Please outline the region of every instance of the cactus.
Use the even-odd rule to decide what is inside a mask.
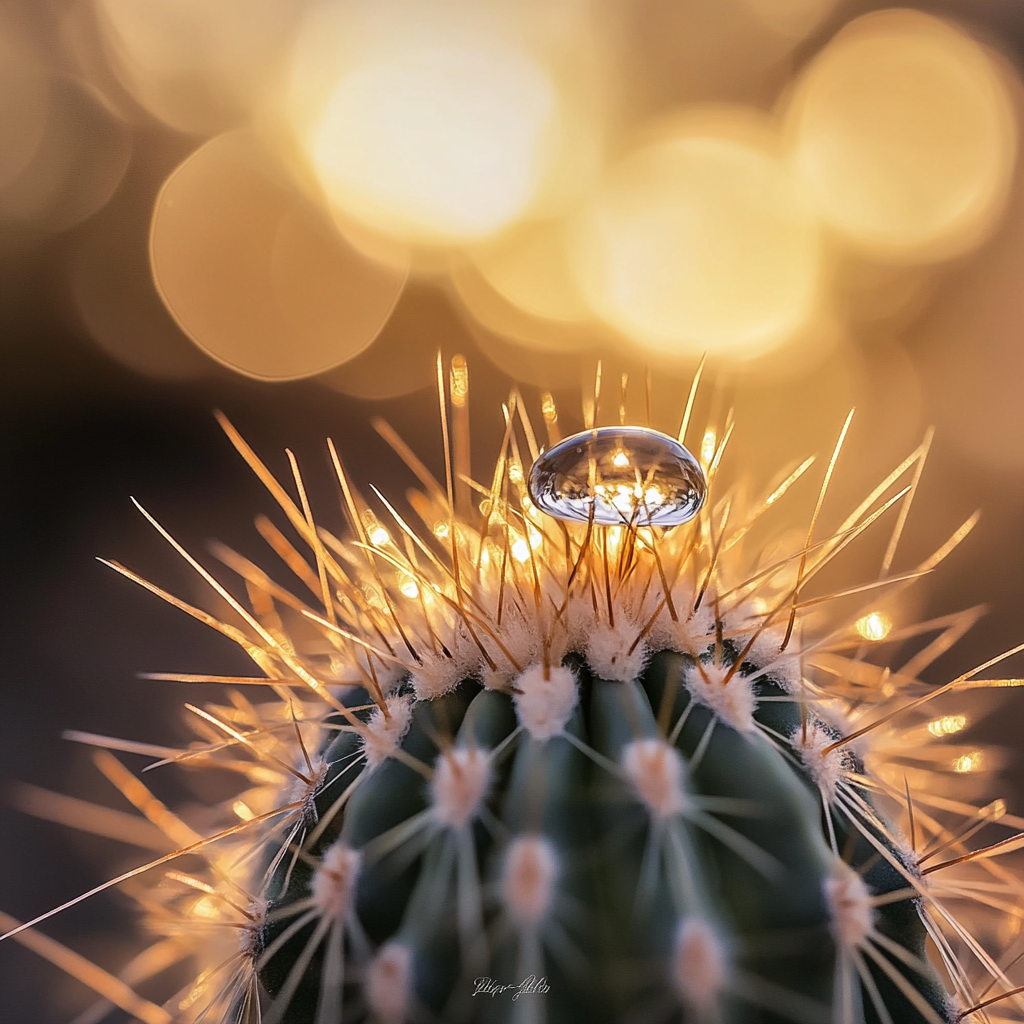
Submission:
[[[110,751],[149,748],[76,734],[96,746],[99,768],[167,837],[172,850],[99,888],[132,882],[154,941],[113,986],[92,982],[107,1000],[148,1021],[326,1024],[472,1021],[550,1024],[650,1021],[875,1024],[947,1024],[1017,1012],[1013,985],[991,947],[1012,937],[1023,887],[996,857],[1024,845],[1017,834],[972,846],[978,832],[1015,823],[1000,800],[978,809],[980,751],[955,745],[967,718],[937,714],[948,694],[993,682],[969,673],[935,689],[917,675],[973,621],[974,612],[893,628],[896,594],[943,559],[970,530],[972,519],[933,557],[909,573],[893,574],[893,559],[928,444],[921,445],[825,538],[814,535],[848,422],[827,467],[806,538],[753,560],[744,552],[813,459],[771,483],[762,498],[742,508],[733,490],[715,501],[726,440],[705,447],[710,498],[698,518],[673,530],[641,525],[634,514],[618,525],[556,522],[530,501],[519,443],[539,455],[528,415],[512,401],[503,446],[479,511],[456,499],[452,466],[442,487],[386,427],[382,430],[424,483],[408,500],[426,527],[418,532],[384,497],[373,513],[330,448],[353,537],[344,542],[315,523],[294,458],[295,500],[224,420],[228,436],[276,497],[300,544],[263,519],[259,530],[313,598],[300,596],[233,551],[216,552],[245,582],[245,605],[151,520],[220,597],[217,618],[110,564],[241,645],[261,673],[250,677],[158,676],[228,684],[228,701],[187,708],[199,738],[160,760],[235,772],[243,784],[194,824],[170,814]],[[841,551],[889,521],[892,533],[880,575],[836,593],[815,593],[812,581]],[[196,980],[158,1006],[130,990],[176,962],[197,965]],[[877,660],[887,641],[938,635],[889,668]],[[46,915],[7,933],[24,941]],[[554,441],[555,419],[548,398],[544,418]]]
[[[904,876],[913,868],[872,815],[869,827],[889,859],[858,834],[835,806],[825,827],[813,777],[800,761],[800,705],[769,666],[742,660],[732,640],[703,647],[697,658],[663,649],[638,670],[597,675],[584,657],[568,655],[560,665],[527,667],[508,694],[467,679],[442,696],[410,705],[401,693],[389,700],[412,711],[401,747],[407,757],[362,770],[368,777],[294,865],[278,863],[267,897],[278,913],[265,935],[272,949],[260,977],[285,1008],[271,1019],[293,1022],[340,1019],[344,982],[325,983],[328,958],[342,956],[340,938],[330,953],[325,932],[335,920],[356,931],[347,944],[348,1000],[358,1003],[360,967],[369,1019],[406,1021],[421,1004],[443,1019],[588,1022],[668,1018],[676,1011],[693,1020],[828,1020],[826,1008],[835,996],[866,1005],[868,1020],[943,1021],[950,1019],[939,977],[926,961],[924,929]],[[859,957],[866,961],[867,977],[844,995],[833,992],[838,963]],[[359,734],[346,733],[323,752],[329,764],[356,754]],[[317,815],[328,815],[335,797],[328,792],[313,798]],[[514,1002],[494,988],[526,982],[526,991]],[[412,760],[434,766],[429,784],[414,769]],[[705,689],[735,687],[729,705]],[[874,910],[873,896],[904,894]],[[873,802],[864,787],[853,788],[867,810]],[[359,948],[381,950],[360,966]],[[795,737],[783,747],[769,736]],[[452,733],[439,747],[440,729]]]

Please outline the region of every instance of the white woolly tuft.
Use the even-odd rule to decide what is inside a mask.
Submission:
[[[392,694],[408,674],[408,670],[403,665],[389,662],[383,664],[377,663],[374,666],[375,677],[384,695]]]
[[[800,666],[801,648],[799,644],[794,643],[784,652],[779,651],[785,635],[785,629],[781,627],[777,629],[767,629],[759,635],[745,659],[780,683],[790,693],[799,690],[801,679],[801,670]],[[743,650],[749,638],[738,637],[735,641]]]
[[[943,999],[944,1013],[943,1019],[960,1022],[966,1018],[964,1012],[967,1008],[961,999],[956,995],[947,993]],[[968,1024],[972,1024],[970,1017],[967,1017]]]
[[[375,1021],[381,1024],[405,1024],[409,1016],[412,986],[412,954],[408,947],[396,941],[388,941],[378,952],[366,970],[364,985],[366,1000]]]
[[[238,943],[239,953],[244,956],[254,961],[260,957],[264,948],[264,931],[269,905],[268,899],[257,897],[250,902],[246,909],[247,916],[244,926],[239,930]]]
[[[787,691],[792,692],[799,689],[801,676],[800,658],[802,649],[799,640],[801,625],[798,617],[792,641],[785,651],[781,650],[786,634],[786,620],[775,621],[759,633],[757,631],[764,621],[767,613],[764,602],[746,601],[723,618],[723,627],[739,651],[745,651],[748,643],[757,634],[750,649],[743,659],[782,684]]]
[[[549,841],[539,836],[517,837],[510,845],[504,860],[501,887],[502,900],[509,915],[521,929],[535,928],[546,916],[552,903],[555,882],[559,873],[557,856]]]
[[[561,732],[571,716],[577,702],[578,695],[575,677],[570,669],[562,666],[549,666],[546,679],[543,666],[536,663],[527,668],[516,680],[514,701],[520,722],[535,740],[547,740]]]
[[[730,670],[730,666],[710,663],[701,665],[704,675],[695,666],[688,667],[684,678],[685,684],[693,700],[710,708],[719,718],[739,732],[750,733],[756,731],[757,726],[753,716],[757,705],[753,684],[736,672],[732,676],[727,683],[723,683]]]
[[[854,949],[862,946],[873,927],[875,912],[867,885],[858,873],[844,863],[837,862],[834,871],[823,883],[825,897],[831,920],[831,931],[838,946],[844,949]]]
[[[408,697],[388,697],[384,699],[391,719],[386,718],[380,708],[376,707],[372,710],[362,733],[362,750],[368,767],[373,768],[394,753],[407,733],[411,724],[413,701]]]
[[[421,652],[421,663],[417,664],[412,674],[412,681],[415,694],[419,700],[429,700],[447,693],[463,680],[478,675],[481,658],[477,647],[470,641],[460,636],[457,641],[449,645],[450,657],[443,654],[426,651]]]
[[[715,622],[713,607],[706,599],[698,610],[692,611],[696,596],[691,585],[687,583],[678,586],[672,591],[673,602],[677,615],[677,621],[673,621],[666,605],[662,607],[647,635],[648,646],[653,650],[670,650],[686,654],[697,654],[706,649],[714,634]],[[646,598],[643,613],[639,617],[645,625],[664,598],[663,590],[652,586]]]
[[[728,963],[725,948],[710,924],[702,918],[690,915],[682,920],[677,931],[672,966],[672,981],[681,1000],[699,1010],[708,1011],[713,1008],[716,1000],[724,989],[728,978]]]
[[[362,854],[338,840],[327,849],[313,875],[311,885],[313,905],[320,916],[332,920],[345,920],[352,909],[354,890],[362,862]]]
[[[621,756],[622,769],[635,790],[652,815],[661,818],[680,813],[685,808],[686,800],[683,785],[684,762],[676,748],[659,739],[649,738],[633,741],[624,747]]]
[[[498,634],[502,644],[514,660],[516,665],[525,666],[536,660],[541,648],[541,639],[534,622],[529,622],[517,613],[508,613]],[[492,689],[508,690],[519,670],[515,667],[506,654],[488,637],[484,642],[497,668],[484,664],[481,675],[485,686]]]
[[[799,753],[806,768],[819,787],[830,797],[834,795],[837,786],[842,777],[846,754],[842,746],[825,754],[824,751],[834,743],[838,737],[819,720],[813,719],[808,722],[805,739],[803,727],[797,727],[789,739],[793,747]]]
[[[455,829],[461,829],[474,817],[489,788],[491,777],[491,760],[488,752],[475,747],[455,747],[442,753],[437,759],[431,781],[434,814],[439,821]]]
[[[305,758],[301,758],[297,767],[304,777],[295,779],[291,787],[289,803],[302,803],[301,814],[307,824],[311,825],[317,822],[318,816],[315,804],[315,797],[323,785],[329,768],[327,761],[318,754],[310,758],[312,769],[311,773],[305,762]]]
[[[627,682],[639,676],[651,652],[646,643],[642,640],[630,651],[636,640],[641,628],[624,616],[618,615],[614,629],[609,627],[606,623],[591,621],[586,643],[586,659],[593,673],[599,678],[612,681]]]

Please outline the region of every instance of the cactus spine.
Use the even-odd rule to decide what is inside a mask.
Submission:
[[[1023,887],[995,858],[1021,845],[1014,836],[974,849],[971,838],[1007,815],[999,800],[981,809],[954,796],[957,718],[932,718],[945,693],[978,683],[970,673],[935,691],[916,677],[970,623],[973,613],[893,631],[892,636],[939,635],[903,663],[884,668],[875,654],[893,623],[879,611],[842,616],[830,609],[897,591],[952,550],[971,524],[915,572],[882,578],[833,594],[807,595],[814,576],[865,531],[898,519],[897,538],[914,492],[899,486],[923,457],[924,446],[901,465],[832,534],[774,553],[759,565],[743,549],[812,462],[808,460],[747,507],[715,495],[724,442],[704,463],[712,495],[699,519],[671,530],[637,526],[564,525],[544,516],[528,498],[517,436],[537,455],[529,420],[513,403],[502,450],[480,514],[462,508],[409,456],[426,489],[409,494],[422,531],[386,502],[387,527],[354,490],[331,446],[353,538],[345,543],[314,522],[295,462],[296,502],[225,420],[229,437],[273,492],[299,540],[265,524],[261,532],[314,598],[301,597],[240,556],[222,548],[220,557],[245,580],[246,606],[181,549],[235,616],[225,622],[144,584],[240,644],[261,672],[230,690],[227,702],[189,709],[200,738],[174,759],[237,773],[244,783],[198,834],[178,819],[155,815],[142,786],[106,751],[97,761],[107,775],[180,849],[149,864],[164,873],[140,895],[150,930],[174,947],[168,960],[198,963],[198,979],[143,1019],[288,1024],[435,1021],[534,1024],[670,1021],[724,1024],[956,1024],[981,1001],[1013,1013],[1012,984],[989,949],[1004,938]]]

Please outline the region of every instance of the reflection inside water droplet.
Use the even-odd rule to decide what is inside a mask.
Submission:
[[[528,486],[531,499],[545,513],[559,519],[582,522],[592,520],[599,525],[676,526],[694,518],[704,503],[707,487],[702,468],[688,450],[675,439],[649,428],[619,426],[595,428],[569,437],[539,456],[530,472]]]

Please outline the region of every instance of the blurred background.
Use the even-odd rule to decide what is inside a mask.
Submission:
[[[168,744],[181,740],[180,703],[210,694],[134,678],[143,670],[228,673],[245,668],[227,644],[95,563],[94,554],[115,558],[190,599],[196,586],[127,501],[135,495],[197,554],[213,536],[262,559],[251,517],[271,504],[219,431],[210,413],[220,407],[277,472],[286,472],[285,445],[296,451],[321,517],[340,523],[323,444],[332,435],[356,477],[400,495],[410,481],[369,421],[384,416],[435,470],[443,465],[432,382],[437,351],[469,361],[474,472],[483,479],[503,427],[500,404],[517,385],[536,420],[551,395],[563,433],[580,428],[599,359],[605,381],[598,421],[647,418],[674,434],[698,360],[709,363],[694,422],[720,430],[735,407],[732,465],[764,483],[787,461],[829,451],[850,406],[858,409],[824,518],[832,524],[935,426],[936,436],[896,569],[912,567],[981,507],[980,526],[906,607],[918,618],[985,603],[990,613],[930,673],[937,683],[1024,639],[1024,88],[1024,7],[1019,0],[949,0],[898,8],[824,0],[0,0],[0,445],[4,454],[0,775],[0,909],[25,919],[101,881],[125,861],[123,847],[24,816],[10,806],[17,780],[110,803],[86,753],[59,739],[65,727]],[[18,947],[0,948],[0,1024],[70,1020],[90,1001],[85,991]],[[136,948],[116,894],[48,923],[47,931],[110,967]],[[1023,695],[1010,694],[1000,715],[983,695],[970,703],[965,741],[1008,746],[1004,780],[1012,811],[1024,814]],[[805,522],[814,482],[782,526]],[[868,546],[854,571],[876,572],[879,553]],[[1024,674],[1020,658],[999,674]]]

